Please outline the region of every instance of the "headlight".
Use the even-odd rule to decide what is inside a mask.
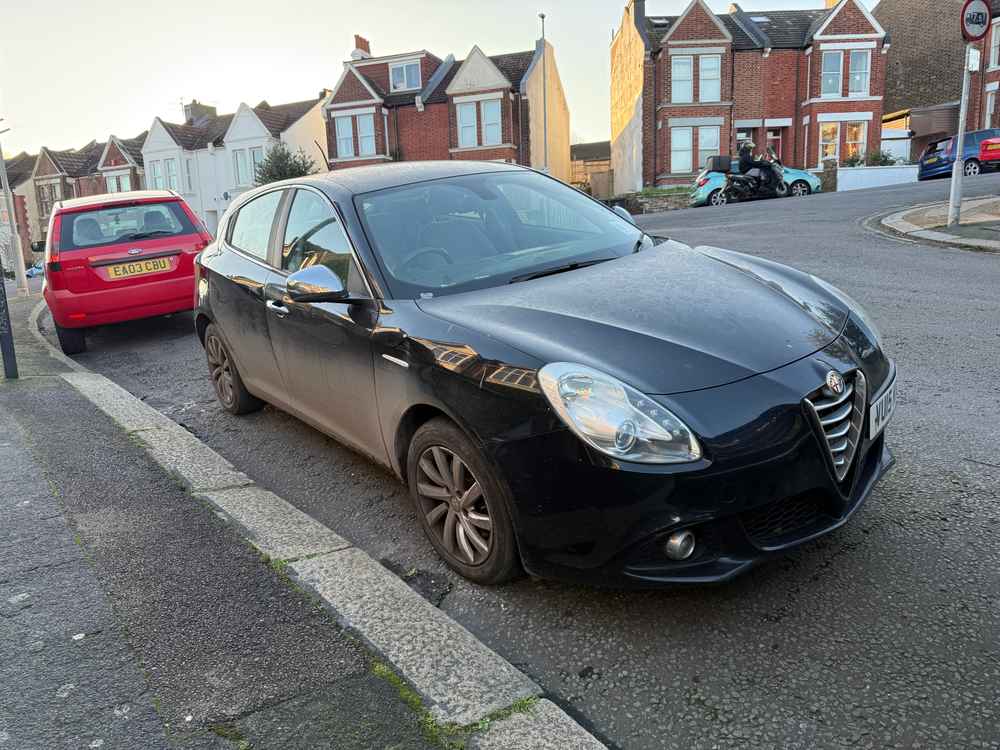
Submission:
[[[812,276],[811,279],[823,288],[846,304],[853,315],[862,322],[874,338],[873,343],[877,346],[881,346],[882,335],[870,314],[858,302],[845,292],[816,276]]]
[[[545,396],[558,415],[577,436],[602,453],[624,461],[652,464],[670,464],[698,461],[702,456],[701,447],[689,428],[671,412],[633,388],[606,374],[583,365],[568,363],[552,363],[539,370],[539,382]]]

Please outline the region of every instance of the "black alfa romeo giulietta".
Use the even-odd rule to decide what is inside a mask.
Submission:
[[[894,410],[896,373],[866,312],[850,297],[814,276],[740,253],[651,237],[618,212],[546,175],[498,163],[426,162],[356,168],[268,185],[239,196],[220,222],[218,236],[198,261],[196,324],[219,401],[232,414],[247,413],[268,401],[390,468],[409,485],[419,523],[442,558],[465,577],[483,584],[498,584],[520,573],[615,586],[724,581],[772,555],[837,529],[858,509],[893,462],[883,432]]]

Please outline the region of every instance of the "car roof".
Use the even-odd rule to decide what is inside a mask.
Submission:
[[[451,177],[497,172],[531,171],[522,166],[498,162],[450,161],[420,161],[373,165],[333,171],[294,180],[299,184],[312,184],[328,192],[354,195],[427,181]]]
[[[63,200],[57,204],[56,210],[65,210],[74,211],[83,208],[106,205],[118,205],[123,203],[142,202],[153,202],[159,200],[179,200],[180,196],[172,191],[166,190],[142,190],[102,194]]]

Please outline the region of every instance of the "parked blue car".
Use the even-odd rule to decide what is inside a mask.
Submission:
[[[920,159],[918,177],[920,181],[951,175],[955,160],[954,145],[954,136],[952,136],[929,144]],[[987,129],[967,133],[963,141],[963,147],[966,176],[975,176],[980,174],[985,170],[979,159],[981,142],[986,139],[1000,137],[1000,129]]]
[[[722,189],[725,185],[726,177],[723,172],[710,171],[706,169],[699,174],[694,184],[690,198],[690,206],[695,207],[710,205],[724,205],[728,202],[722,195]],[[789,196],[800,197],[823,191],[820,179],[811,173],[806,171],[784,166],[785,181],[789,186]],[[733,172],[739,172],[738,160],[733,160]]]

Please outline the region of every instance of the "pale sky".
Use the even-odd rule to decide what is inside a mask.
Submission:
[[[374,56],[425,49],[443,58],[451,52],[461,60],[476,43],[489,55],[532,49],[540,33],[537,12],[546,11],[546,34],[553,45],[570,110],[572,142],[603,140],[609,138],[609,47],[612,31],[618,25],[626,0],[430,0],[423,2],[395,0],[284,0],[244,0],[240,3],[182,0],[161,3],[114,0],[0,0],[0,128],[12,128],[0,141],[7,156],[43,146],[59,149],[80,147],[93,139],[103,140],[110,134],[129,138],[148,128],[154,116],[181,122],[180,101],[195,98],[218,107],[219,114],[233,112],[242,100],[253,106],[263,99],[275,104],[310,98],[335,84],[353,47],[354,32],[370,39]],[[822,7],[823,0],[744,0],[744,11]],[[681,13],[690,0],[647,0],[648,15],[668,15]],[[715,11],[725,11],[730,0],[708,0]]]

